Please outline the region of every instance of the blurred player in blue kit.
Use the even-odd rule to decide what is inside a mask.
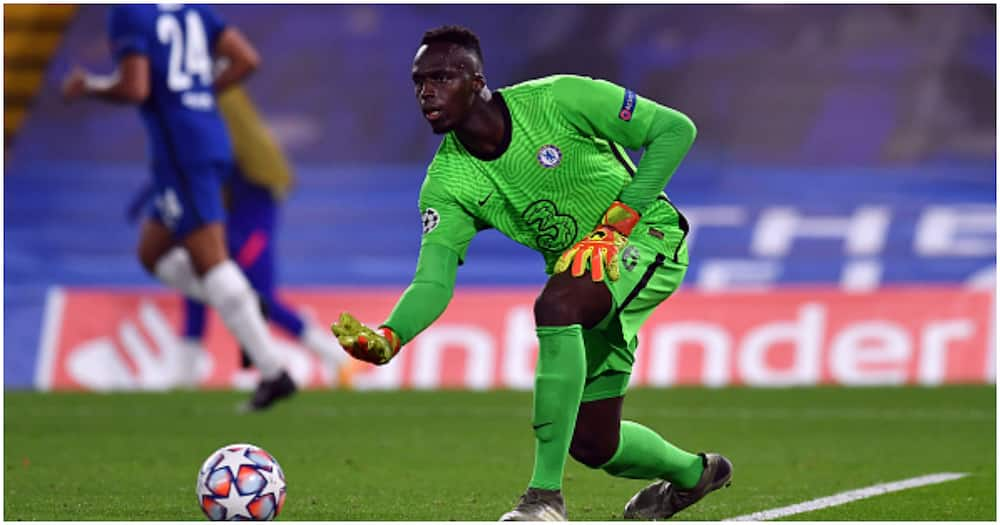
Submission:
[[[297,389],[274,345],[251,284],[226,250],[222,186],[235,172],[231,142],[216,106],[215,94],[239,83],[257,68],[260,58],[251,43],[234,27],[226,24],[211,8],[203,6],[149,4],[145,5],[114,5],[109,10],[108,29],[116,71],[108,76],[95,76],[77,67],[64,79],[63,96],[67,101],[88,97],[137,106],[148,134],[155,192],[154,209],[142,226],[137,254],[144,268],[158,279],[194,299],[214,307],[261,373],[261,380],[245,408],[257,411],[293,394]],[[215,76],[213,70],[214,59],[225,61],[226,67]]]
[[[242,86],[235,86],[217,95],[217,106],[229,132],[236,164],[236,173],[224,186],[223,194],[226,212],[226,239],[229,252],[245,274],[259,296],[262,310],[269,321],[318,355],[325,372],[336,373],[323,378],[328,383],[335,379],[342,386],[348,386],[352,367],[347,355],[325,329],[298,313],[279,299],[276,293],[275,243],[279,209],[294,181],[293,171],[279,145],[258,113],[252,100]],[[193,387],[199,382],[198,358],[204,351],[203,341],[206,330],[207,311],[204,304],[186,297],[184,303],[183,344],[179,351],[174,378],[176,386]],[[128,218],[134,222],[151,202],[155,187],[149,185],[140,190],[128,209]],[[242,351],[242,367],[247,368],[253,365],[246,352]]]

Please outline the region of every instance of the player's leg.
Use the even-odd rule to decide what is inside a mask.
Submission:
[[[613,476],[634,479],[658,479],[633,497],[626,506],[624,517],[628,519],[666,519],[699,500],[710,492],[728,483],[732,474],[732,466],[726,458],[717,454],[692,454],[668,442],[653,430],[636,422],[620,420],[624,396],[617,396],[585,402],[581,404],[570,452],[573,458],[592,468],[600,468]],[[610,387],[620,379],[626,384],[629,377],[625,374],[618,378],[609,377],[602,389]]]
[[[158,163],[153,169],[152,207],[148,218],[141,227],[138,248],[138,258],[145,269],[164,283],[180,291],[186,296],[201,302],[206,301],[203,279],[203,272],[196,269],[190,253],[179,241],[196,228],[208,222],[222,219],[221,203],[212,205],[202,205],[206,210],[199,210],[199,204],[221,198],[218,176],[210,174],[206,177],[192,177],[200,174],[184,173],[172,166]],[[211,194],[196,198],[197,193],[206,191]]]
[[[240,368],[245,370],[253,368],[253,364],[246,349],[240,345]],[[258,302],[261,313],[266,322],[270,322],[269,308],[264,299],[258,294]],[[251,280],[251,284],[253,287],[253,283]]]
[[[273,215],[268,208],[271,202],[264,190],[252,191],[253,186],[246,182],[238,167],[226,186],[229,196],[226,223],[226,238],[228,251],[233,260],[238,264],[258,296],[258,302],[262,315],[266,321],[270,321],[270,308],[260,292],[260,276],[253,273],[256,263],[261,257],[261,253],[270,243],[266,236],[261,239],[261,234],[255,232],[259,225],[271,221]],[[253,365],[245,347],[240,346],[240,369],[251,369]],[[257,209],[264,207],[263,212]]]
[[[619,280],[607,285],[615,299],[615,314],[597,330],[587,334],[588,380],[582,399],[580,422],[585,426],[576,428],[581,441],[576,448],[587,464],[619,477],[663,480],[654,483],[632,498],[624,511],[627,518],[665,519],[728,482],[732,474],[732,466],[723,456],[694,454],[677,447],[646,426],[636,422],[620,420],[620,403],[606,400],[622,397],[626,390],[637,344],[636,336],[641,326],[658,306],[677,290],[687,270],[686,221],[665,201],[657,201],[647,213],[622,253],[622,274]],[[590,432],[599,432],[601,443],[585,438]],[[618,429],[617,445],[611,446],[614,427]],[[607,428],[602,432],[595,430],[598,426]]]
[[[619,319],[610,319],[603,330],[586,331],[584,335],[588,359],[588,375],[570,448],[570,456],[590,468],[600,468],[614,476],[637,479],[665,479],[685,488],[694,487],[702,473],[700,457],[674,445],[649,428],[636,422],[621,420],[622,407],[630,376],[632,361],[637,342],[633,336],[628,344],[622,339]]]
[[[190,256],[195,272],[201,276],[206,302],[217,311],[227,328],[246,349],[261,375],[262,380],[246,409],[263,409],[277,400],[295,393],[295,385],[284,369],[284,365],[273,344],[272,338],[260,310],[257,297],[247,279],[236,263],[229,258],[224,233],[221,185],[232,166],[222,164],[205,166],[178,174],[185,192],[182,201],[186,210],[176,222],[175,233]]]
[[[700,456],[683,450],[667,441],[654,431],[636,422],[621,420],[621,411],[624,397],[618,397],[585,402],[581,404],[569,453],[574,459],[591,468],[601,468],[613,476],[635,479],[664,479],[684,488],[690,488],[695,486],[703,471]]]
[[[621,421],[620,414],[613,418],[602,414],[598,405],[591,405],[590,401],[613,396],[621,396],[627,388],[628,375],[622,374],[620,378],[608,376],[608,384],[601,386],[602,377],[588,384],[584,394],[580,412],[587,411],[589,415],[582,418],[586,425],[606,425],[613,428],[615,421],[620,421],[618,444],[613,453],[603,464],[590,464],[614,476],[635,479],[658,479],[639,492],[626,505],[623,516],[627,519],[666,519],[703,498],[706,494],[729,484],[734,469],[728,459],[718,454],[691,453],[665,439],[655,431],[635,421]],[[650,280],[649,289],[636,295],[636,299],[619,317],[623,324],[634,326],[628,333],[633,342],[635,337],[632,333],[645,321],[655,304],[659,304],[657,289],[663,290],[663,284],[679,283],[679,278],[675,280],[670,273],[682,273],[687,268],[672,268],[671,263],[663,263]],[[600,447],[600,453],[591,453],[592,459],[610,452],[611,446]],[[590,429],[578,427],[577,432],[585,436]],[[643,304],[647,297],[652,300],[644,308]],[[609,361],[615,362],[614,354]]]
[[[341,348],[329,331],[321,328],[314,322],[305,318],[279,299],[276,293],[274,281],[274,266],[273,243],[265,230],[257,229],[252,232],[242,246],[242,250],[234,253],[248,253],[246,246],[262,245],[255,257],[237,258],[254,288],[260,296],[262,308],[266,310],[269,321],[297,339],[305,347],[317,355],[323,364],[325,377],[332,381],[335,373],[349,357]]]
[[[166,204],[174,201],[170,188],[161,186],[153,214],[142,224],[137,251],[140,262],[145,269],[166,284],[182,292],[185,298],[185,321],[189,328],[199,318],[197,310],[203,308],[201,301],[205,301],[205,294],[201,279],[195,270],[187,251],[176,243],[173,232],[165,225],[161,212],[171,212],[177,208]],[[174,385],[183,388],[189,388],[196,385],[198,379],[197,360],[201,353],[200,332],[194,341],[186,336],[182,337],[180,345],[172,355],[172,361],[168,371]]]
[[[174,372],[175,384],[182,388],[193,388],[197,386],[200,379],[199,361],[205,350],[202,342],[204,338],[207,313],[206,307],[204,304],[185,297],[184,302],[184,324],[181,339],[181,344],[176,356]]]
[[[214,222],[204,225],[188,234],[182,241],[183,246],[189,251],[196,273],[201,274],[207,303],[217,310],[226,326],[249,351],[252,359],[265,380],[274,378],[281,374],[283,366],[272,348],[271,336],[262,317],[256,295],[249,282],[236,264],[228,258],[225,248],[223,231],[221,222]]]
[[[277,222],[278,204],[269,190],[245,181],[240,175],[231,182],[231,205],[227,229],[230,251],[260,297],[262,306],[267,312],[268,320],[299,340],[301,344],[318,356],[324,365],[324,375],[332,380],[334,373],[349,357],[342,349],[328,330],[305,318],[281,301],[276,295],[275,268],[275,231]]]
[[[143,201],[154,198],[157,204],[151,216],[142,225],[137,249],[140,262],[146,270],[166,284],[182,292],[185,298],[185,314],[186,332],[198,324],[199,315],[196,310],[204,308],[201,302],[205,300],[201,279],[195,271],[187,251],[176,243],[173,233],[165,224],[161,212],[168,213],[178,209],[168,204],[174,202],[174,197],[163,179],[167,176],[164,170],[158,170],[156,178],[160,185],[152,184],[130,208],[130,214],[138,214]],[[196,360],[201,353],[200,332],[194,341],[185,334],[181,340],[180,345],[173,354],[169,372],[175,386],[187,388],[197,385]],[[172,212],[170,218],[176,221],[176,217]]]
[[[172,231],[167,227],[159,216],[157,211],[142,224],[138,246],[138,258],[145,269],[165,284],[179,290],[186,296],[199,301],[204,301],[204,290],[199,276],[195,271],[188,254],[182,247],[177,245]]]
[[[583,391],[587,362],[582,330],[594,327],[606,317],[612,306],[612,295],[602,283],[595,283],[588,279],[575,279],[567,272],[551,277],[536,301],[534,310],[539,346],[534,393],[532,425],[535,433],[535,463],[527,491],[514,510],[500,518],[509,521],[548,521],[566,518],[561,494],[562,478],[579,404]]]

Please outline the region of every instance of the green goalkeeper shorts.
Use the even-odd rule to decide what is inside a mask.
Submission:
[[[620,276],[616,282],[605,281],[613,297],[613,309],[599,325],[583,332],[587,361],[587,375],[582,402],[622,396],[626,391],[634,362],[638,331],[654,310],[678,288],[688,268],[687,238],[688,222],[663,196],[651,204],[631,234],[627,245],[619,252]]]

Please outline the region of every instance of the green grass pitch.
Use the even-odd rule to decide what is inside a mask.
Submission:
[[[282,520],[458,520],[493,521],[511,507],[529,479],[533,455],[529,392],[369,392],[315,391],[302,393],[265,414],[237,415],[233,407],[248,394],[233,392],[146,394],[49,394],[6,392],[4,402],[4,519],[10,520],[203,520],[194,495],[195,476],[202,461],[216,448],[232,442],[252,442],[276,455],[290,483]],[[893,493],[787,518],[794,520],[996,520],[996,388],[991,386],[933,388],[675,389],[630,391],[624,415],[650,426],[684,449],[722,452],[736,464],[733,484],[676,516],[682,520],[716,520],[797,503],[871,485],[940,472],[966,472],[967,478]],[[624,504],[646,482],[613,478],[569,461],[564,491],[571,520],[616,520]]]

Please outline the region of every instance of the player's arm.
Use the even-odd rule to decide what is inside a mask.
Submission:
[[[606,212],[601,222],[592,233],[563,253],[553,269],[557,273],[570,269],[573,276],[580,277],[590,268],[592,280],[617,279],[619,275],[617,252],[625,246],[628,237],[646,208],[663,190],[691,146],[696,134],[696,127],[686,115],[639,96],[635,92],[605,81],[566,75],[553,81],[553,96],[565,119],[583,135],[602,138],[632,149],[646,148],[635,174]]]
[[[399,299],[386,321],[375,330],[366,327],[346,311],[331,328],[343,348],[355,358],[380,365],[388,362],[399,352],[400,348],[429,326],[442,314],[452,298],[458,264],[458,253],[440,244],[427,244],[421,247],[414,279]]]
[[[442,314],[452,298],[459,264],[459,254],[453,249],[442,244],[430,243],[422,245],[414,277],[410,285],[397,302],[387,319],[381,326],[389,329],[397,334],[400,345],[406,344],[434,322]]]
[[[600,137],[632,149],[645,149],[633,179],[622,191],[619,201],[640,213],[661,193],[689,150],[696,136],[696,128],[692,121],[682,113],[640,96],[630,90],[606,81],[574,76],[564,76],[553,82],[553,96],[569,123],[585,135]]]
[[[217,92],[221,92],[243,81],[259,67],[261,59],[256,49],[244,35],[237,28],[230,26],[224,28],[220,33],[214,47],[214,55],[225,65],[215,79],[212,88]]]
[[[148,55],[148,39],[140,17],[133,6],[117,5],[109,8],[108,31],[114,61],[117,65],[115,72],[110,75],[96,75],[76,66],[65,78],[62,87],[63,100],[72,101],[87,96],[99,98],[111,102],[131,104],[141,104],[148,98],[150,91],[150,69]]]
[[[256,49],[240,30],[233,26],[226,23],[213,7],[199,4],[196,8],[202,19],[207,38],[211,48],[213,58],[217,66],[216,75],[212,86],[215,92],[220,93],[244,80],[259,67],[261,59]]]
[[[149,59],[144,55],[133,53],[123,58],[119,63],[115,72],[109,75],[98,75],[90,73],[78,66],[73,69],[65,78],[62,87],[62,93],[64,100],[70,102],[86,96],[102,99],[109,102],[127,104],[141,104],[148,98],[150,89]]]
[[[376,330],[366,327],[348,313],[341,314],[340,319],[330,327],[346,351],[356,358],[381,365],[392,359],[403,346],[432,324],[443,312],[452,298],[458,266],[476,230],[475,222],[450,196],[444,186],[429,176],[421,192],[420,206],[422,213],[423,237],[415,275],[410,285],[397,302],[386,321]]]

